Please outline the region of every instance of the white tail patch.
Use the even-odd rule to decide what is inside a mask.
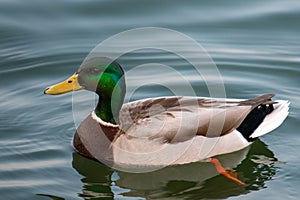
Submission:
[[[274,104],[274,109],[270,114],[266,116],[264,120],[260,125],[250,136],[250,138],[255,138],[263,135],[270,132],[275,129],[281,125],[288,115],[289,108],[290,102],[285,100],[276,100],[277,104]]]

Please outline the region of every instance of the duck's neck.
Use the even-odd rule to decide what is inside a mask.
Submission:
[[[109,123],[117,125],[119,122],[119,112],[123,104],[124,96],[124,89],[120,87],[116,87],[113,93],[106,95],[102,94],[101,96],[99,93],[99,98],[97,106],[95,109],[95,114],[102,120]]]

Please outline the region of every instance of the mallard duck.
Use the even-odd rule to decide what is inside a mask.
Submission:
[[[96,57],[89,59],[82,64],[76,73],[66,80],[50,87],[45,90],[44,94],[57,95],[83,89],[95,92],[100,97],[95,110],[82,121],[75,134],[73,141],[73,146],[78,153],[111,166],[128,170],[135,166],[161,166],[191,163],[211,158],[217,155],[224,154],[240,150],[248,146],[257,138],[277,128],[288,115],[289,102],[282,100],[273,101],[274,94],[267,94],[246,100],[234,99],[217,99],[197,97],[173,96],[143,99],[123,104],[125,93],[125,84],[124,71],[118,62],[105,58]],[[210,159],[213,164],[220,166],[216,159]]]

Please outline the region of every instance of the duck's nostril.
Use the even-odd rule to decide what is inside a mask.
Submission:
[[[69,80],[68,83],[72,83],[72,80]]]

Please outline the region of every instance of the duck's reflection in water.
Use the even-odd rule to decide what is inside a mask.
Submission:
[[[86,199],[91,199],[105,197],[112,198],[117,196],[122,197],[143,197],[148,199],[159,198],[172,198],[176,199],[187,198],[199,199],[208,198],[226,198],[232,196],[236,196],[248,193],[254,190],[258,190],[266,187],[265,181],[270,180],[275,174],[278,167],[274,165],[278,162],[274,155],[261,140],[256,140],[250,147],[237,152],[217,157],[224,167],[229,167],[234,169],[238,174],[238,178],[247,184],[243,186],[237,185],[236,183],[218,174],[215,168],[211,163],[201,162],[177,166],[170,166],[157,171],[146,173],[129,173],[117,171],[94,161],[89,160],[75,153],[73,155],[73,166],[82,176],[83,188],[80,196]]]

